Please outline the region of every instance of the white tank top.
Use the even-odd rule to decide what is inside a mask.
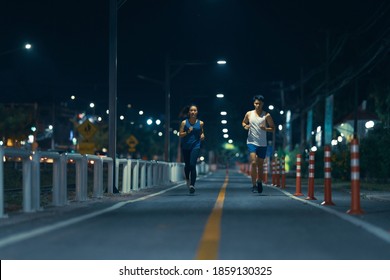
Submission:
[[[252,112],[251,110],[249,117],[249,121],[250,127],[248,133],[247,144],[251,144],[262,147],[266,147],[267,145],[267,135],[266,131],[262,130],[259,126],[263,124],[266,125],[265,120],[266,122],[266,117],[265,119],[266,114],[263,110],[260,116],[259,116],[255,113],[254,109]]]

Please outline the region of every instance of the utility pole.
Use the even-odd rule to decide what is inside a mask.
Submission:
[[[116,171],[115,164],[116,157],[117,127],[117,20],[118,0],[110,0],[109,5],[109,151],[109,155],[113,160],[113,173],[115,174]],[[114,175],[113,189],[114,193],[118,192],[118,188],[115,184],[115,175]]]
[[[284,112],[283,117],[284,115],[283,132],[283,149],[287,149],[290,150],[291,138],[291,118],[290,111],[286,112],[285,109],[285,96],[284,85],[283,81],[280,81],[279,83],[280,87],[281,101],[281,108]]]
[[[303,153],[306,146],[305,129],[305,119],[303,107],[304,107],[304,91],[303,72],[303,68],[301,68],[300,75],[300,103],[299,101],[300,105],[300,151],[301,155]]]
[[[333,94],[329,96],[329,70],[330,66],[329,49],[329,30],[327,30],[326,33],[326,59],[325,80],[325,110],[324,137],[324,145],[330,145],[332,140],[333,124],[333,108],[334,98]]]
[[[171,161],[170,160],[170,121],[171,117],[170,116],[170,83],[171,79],[170,66],[170,58],[168,54],[166,55],[165,66],[165,133],[164,154],[164,160],[167,162]]]
[[[281,100],[281,104],[283,111],[285,108],[285,98],[284,89],[284,85],[283,81],[281,81],[279,82],[280,88]]]
[[[353,135],[354,139],[358,139],[358,79],[356,76],[355,80],[355,84],[354,82],[355,87],[354,102],[354,133]]]

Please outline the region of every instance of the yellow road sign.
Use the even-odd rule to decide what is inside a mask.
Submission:
[[[91,154],[93,155],[95,151],[95,143],[93,142],[86,142],[82,141],[84,142],[79,143],[79,153],[82,154]]]
[[[136,150],[136,145],[139,143],[137,139],[134,135],[130,135],[130,136],[126,141],[126,142],[130,148],[129,147],[129,152],[135,152]]]
[[[129,146],[134,145],[135,145],[135,146],[139,143],[137,139],[134,135],[130,135],[130,136],[127,140],[126,142]]]
[[[78,132],[86,139],[91,139],[97,131],[98,130],[96,126],[93,124],[87,119],[87,120],[82,123],[82,124],[77,127]]]

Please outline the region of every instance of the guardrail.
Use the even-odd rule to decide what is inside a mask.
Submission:
[[[31,198],[33,189],[32,188],[32,181],[36,181],[36,177],[32,178],[32,160],[31,154],[27,151],[19,149],[8,148],[4,150],[0,147],[0,157],[2,160],[5,156],[16,157],[22,159],[23,167],[23,181],[22,185],[23,197],[23,212],[32,212],[32,202]],[[3,217],[4,207],[4,173],[3,162],[4,161],[0,160],[0,208],[1,206],[0,213],[0,217]]]
[[[85,201],[91,198],[102,198],[105,191],[104,184],[104,174],[107,178],[107,185],[106,192],[112,194],[114,191],[114,184],[118,188],[119,192],[124,194],[144,188],[156,186],[166,186],[184,180],[184,164],[180,163],[172,163],[131,159],[116,159],[114,168],[114,159],[107,157],[102,157],[94,155],[83,155],[75,153],[41,152],[32,152],[22,149],[8,148],[0,147],[0,218],[7,217],[4,206],[5,196],[4,181],[5,171],[4,166],[5,162],[14,160],[22,162],[22,212],[33,212],[43,210],[41,203],[41,162],[49,162],[53,165],[52,172],[52,197],[51,206],[63,206],[69,203],[68,192],[68,177],[73,175],[68,172],[68,168],[70,164],[75,164],[75,201]],[[88,190],[88,170],[89,166],[93,167],[93,185],[92,190]],[[199,167],[199,171],[203,172],[206,167],[204,165]]]

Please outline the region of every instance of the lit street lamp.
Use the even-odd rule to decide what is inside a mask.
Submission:
[[[30,43],[26,43],[24,46],[17,48],[5,51],[1,53],[0,52],[0,56],[7,55],[7,54],[15,52],[21,50],[29,50],[33,47],[32,46]]]

